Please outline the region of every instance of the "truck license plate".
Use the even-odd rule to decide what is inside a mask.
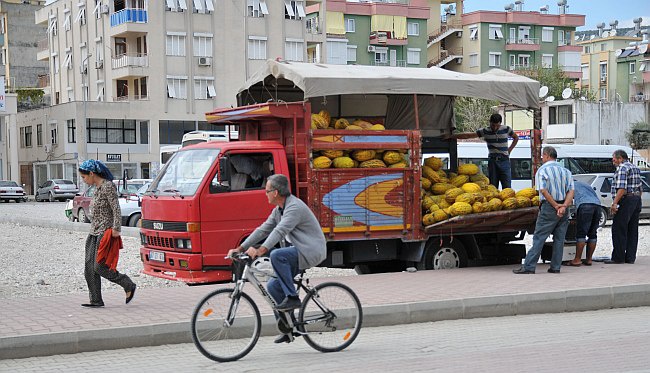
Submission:
[[[150,251],[149,255],[149,259],[153,261],[156,261],[165,262],[165,254],[164,252],[154,251]]]

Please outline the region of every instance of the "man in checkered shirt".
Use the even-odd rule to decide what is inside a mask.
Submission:
[[[627,263],[632,264],[635,262],[638,242],[638,225],[641,207],[642,182],[639,168],[629,162],[627,153],[623,150],[617,150],[613,153],[612,160],[613,164],[617,167],[612,184],[611,191],[613,198],[613,202],[611,208],[611,212],[614,216],[612,226],[612,234],[613,248],[610,260],[607,260],[603,263],[610,264],[618,264]]]

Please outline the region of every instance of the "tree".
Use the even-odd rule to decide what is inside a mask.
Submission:
[[[485,127],[488,125],[490,115],[496,112],[493,108],[499,104],[498,101],[466,97],[458,97],[455,99],[454,108],[457,129],[461,132],[473,132],[480,128]]]
[[[557,99],[561,99],[563,90],[570,87],[573,92],[573,98],[583,97],[587,100],[592,101],[596,99],[595,94],[587,89],[577,89],[575,85],[575,81],[567,77],[564,72],[559,67],[549,68],[544,68],[537,66],[524,70],[520,71],[521,74],[535,80],[539,81],[541,86],[547,86],[549,90],[547,96],[553,96]]]
[[[625,134],[626,139],[633,149],[645,149],[650,148],[650,126],[645,122],[640,121],[633,123],[631,128]]]

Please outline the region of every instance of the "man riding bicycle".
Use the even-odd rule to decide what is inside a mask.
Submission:
[[[288,178],[278,173],[269,177],[266,184],[266,194],[269,203],[276,206],[265,222],[261,225],[238,247],[229,251],[228,256],[231,257],[233,253],[245,251],[252,259],[264,255],[270,251],[270,260],[277,277],[268,281],[267,288],[277,305],[276,310],[281,311],[289,311],[299,308],[301,303],[296,291],[293,280],[300,270],[308,269],[321,263],[326,257],[326,241],[319,222],[312,212],[304,202],[290,193]],[[275,343],[291,342],[290,336],[283,334],[275,340]],[[289,244],[283,244],[281,248],[272,249],[277,243],[286,240]],[[267,239],[257,248],[253,246],[265,238]]]

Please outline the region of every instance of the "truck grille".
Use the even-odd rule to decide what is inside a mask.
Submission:
[[[147,242],[149,246],[174,249],[175,247],[174,241],[176,241],[172,238],[164,237],[151,236],[147,236]]]
[[[164,231],[186,232],[187,228],[187,222],[172,222],[160,221],[146,220],[142,220],[141,227],[145,229],[148,229]],[[163,226],[161,230],[159,227],[154,227],[154,224]]]

